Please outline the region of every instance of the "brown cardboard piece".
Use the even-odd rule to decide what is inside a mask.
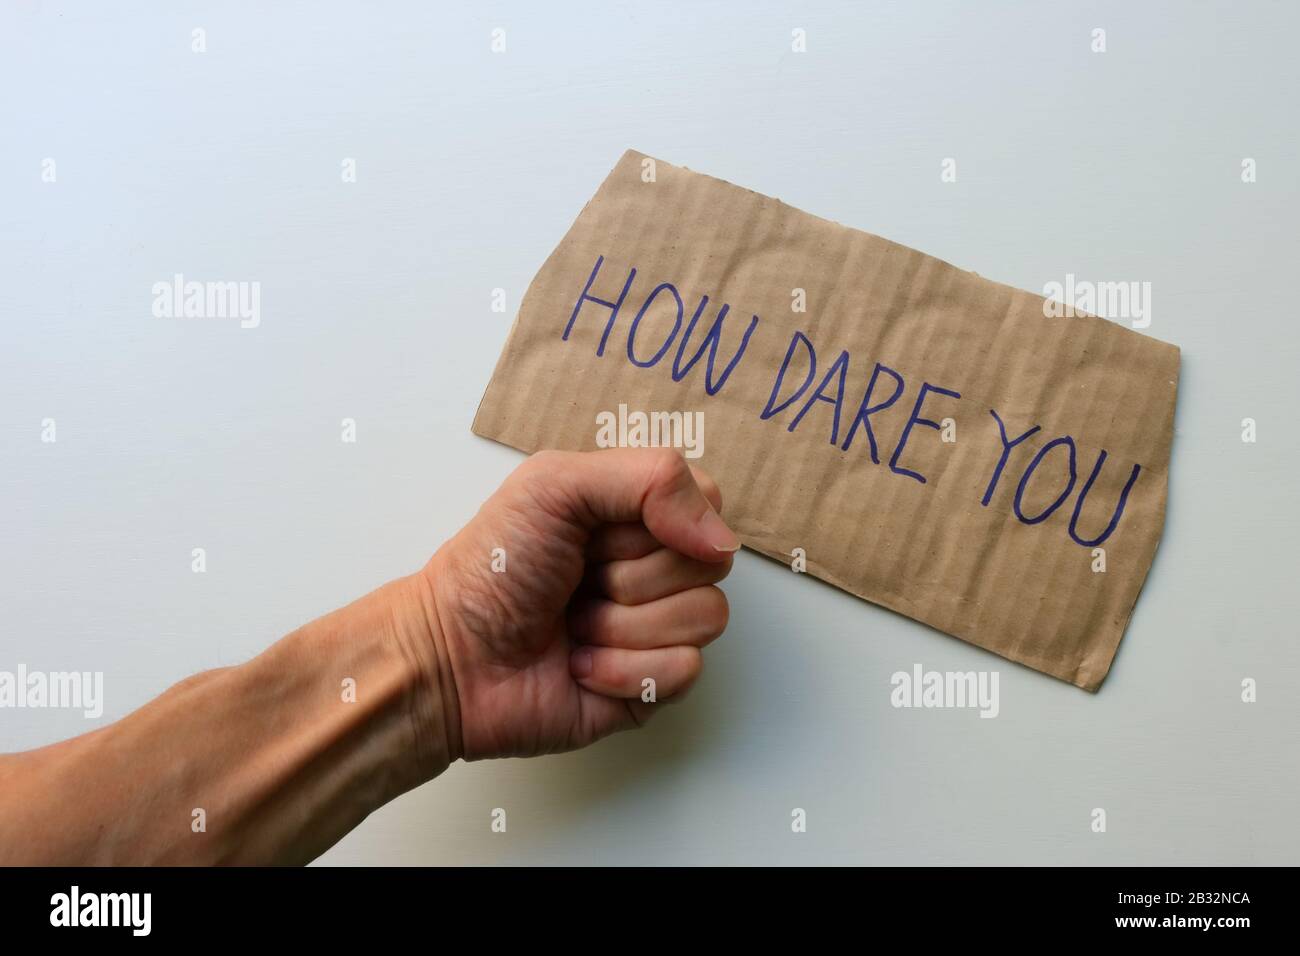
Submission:
[[[988,280],[902,245],[808,214],[751,191],[628,150],[533,279],[476,416],[473,431],[519,449],[593,450],[613,417],[630,423],[632,441],[643,438],[636,412],[704,413],[700,464],[721,483],[726,520],[749,548],[791,565],[802,551],[807,571],[836,586],[1023,664],[1095,692],[1106,675],[1156,551],[1163,524],[1179,362],[1178,348],[1093,316],[1046,318],[1043,297]],[[1130,480],[1131,488],[1112,532],[1102,537]],[[706,342],[725,304],[719,340]]]

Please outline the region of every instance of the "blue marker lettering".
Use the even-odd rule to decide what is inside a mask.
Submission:
[[[687,345],[708,302],[708,296],[703,296],[680,341],[673,365],[672,375],[673,381],[681,381],[699,361],[707,346],[708,354],[705,372],[705,391],[711,397],[721,389],[747,348],[751,336],[759,320],[755,314],[743,335],[740,346],[715,383],[714,372],[723,325],[730,306],[724,303],[717,318],[690,360],[683,366],[682,361]]]
[[[955,391],[923,383],[911,415],[900,437],[889,464],[891,471],[911,477],[923,484],[926,483],[926,478],[920,474],[905,468],[897,468],[897,463],[907,442],[914,424],[921,424],[938,430],[942,429],[939,423],[920,417],[920,413],[927,394],[933,392],[960,399],[960,394]]]
[[[1067,498],[1073,489],[1077,479],[1076,464],[1076,447],[1070,435],[1054,439],[1043,446],[1033,459],[1020,480],[1013,503],[1014,511],[1019,520],[1026,524],[1035,524],[1046,520]],[[1057,445],[1068,446],[1069,481],[1065,489],[1051,505],[1038,515],[1032,518],[1026,517],[1022,509],[1022,501],[1029,479],[1045,456]]]
[[[619,311],[628,293],[636,274],[636,269],[632,267],[617,301],[611,302],[592,295],[588,292],[603,262],[603,256],[599,256],[582,293],[576,303],[561,339],[567,341],[583,303],[589,301],[610,309],[611,314],[601,338],[596,354],[602,356],[610,333],[615,322]]]
[[[807,337],[801,332],[795,331],[764,410],[760,415],[760,419],[767,420],[782,411],[801,396],[811,383],[816,371],[816,357],[815,350]],[[788,368],[794,355],[796,345],[802,342],[809,356],[810,366],[805,380],[798,390],[778,406],[774,405]]]
[[[643,368],[655,365],[668,350],[680,329],[683,317],[683,302],[676,288],[670,283],[661,283],[654,288],[638,311],[629,329],[627,344],[627,356],[633,364]],[[634,350],[634,345],[637,329],[647,310],[658,295],[668,289],[676,303],[676,316],[673,327],[663,344],[650,360],[644,362],[637,359]]]
[[[900,374],[878,362],[874,369],[858,411],[842,446],[842,450],[847,451],[850,447],[859,425],[864,426],[869,440],[871,458],[874,464],[879,464],[877,443],[870,421],[871,415],[884,410],[893,405],[905,390],[905,382]],[[870,404],[879,374],[883,371],[895,379],[895,388],[892,395],[884,401],[875,405]]]
[[[1129,478],[1120,495],[1116,509],[1102,534],[1096,538],[1089,540],[1081,539],[1077,533],[1077,525],[1084,502],[1107,457],[1107,452],[1102,450],[1092,472],[1086,482],[1077,500],[1069,526],[1070,537],[1078,544],[1091,548],[1104,542],[1116,528],[1123,513],[1128,496],[1137,479],[1141,469],[1140,464],[1135,464]]]
[[[1014,440],[1008,442],[1006,429],[1002,420],[995,410],[990,409],[990,413],[997,422],[1003,447],[999,461],[994,471],[981,503],[984,507],[988,505],[1009,457],[1011,449],[1040,430],[1041,426],[1037,425]]]

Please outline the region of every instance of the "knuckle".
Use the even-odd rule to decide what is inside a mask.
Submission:
[[[603,636],[615,632],[619,629],[619,616],[622,612],[620,605],[611,601],[601,601],[594,604],[591,611],[590,626],[594,635]]]
[[[711,637],[720,636],[725,630],[729,622],[729,603],[724,592],[715,586],[710,586],[705,592],[700,618],[707,634]]]
[[[615,602],[626,603],[633,597],[633,590],[631,586],[628,566],[622,562],[610,562],[602,567],[600,573],[600,584],[606,595]]]
[[[698,648],[688,647],[682,649],[684,653],[684,658],[682,671],[683,679],[679,689],[684,690],[693,684],[701,674],[703,667],[703,656]]]
[[[517,470],[518,474],[533,477],[544,474],[552,473],[559,468],[562,459],[565,453],[556,450],[546,449],[533,453]]]
[[[509,488],[509,500],[517,507],[530,511],[539,508],[545,513],[563,515],[571,511],[571,480],[572,470],[569,459],[573,453],[553,450],[543,450],[533,454],[515,469],[502,489]]]
[[[540,452],[522,461],[508,477],[502,487],[517,490],[527,490],[536,484],[540,476],[550,470],[546,460],[539,457],[547,453]]]
[[[722,495],[720,487],[716,480],[705,471],[698,469],[692,469],[696,483],[702,492],[718,512],[722,511]]]
[[[644,452],[651,467],[651,487],[672,487],[689,475],[689,467],[683,457],[674,449],[666,448],[648,449]]]
[[[726,578],[730,573],[733,567],[734,559],[732,555],[727,555],[724,561],[710,563],[708,567],[707,574],[708,583],[715,584]]]

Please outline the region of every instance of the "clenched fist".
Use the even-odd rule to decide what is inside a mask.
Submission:
[[[435,554],[421,575],[427,584],[428,632],[408,638],[427,643],[411,653],[426,662],[431,680],[440,680],[450,759],[533,755],[578,748],[612,732],[641,725],[666,700],[683,693],[701,672],[701,648],[721,634],[729,617],[726,597],[716,585],[729,573],[739,540],[720,518],[721,498],[716,484],[670,449],[640,449],[583,453],[539,452],[519,467],[467,525]]]

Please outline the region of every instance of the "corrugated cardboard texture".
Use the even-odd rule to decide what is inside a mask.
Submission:
[[[724,492],[724,516],[748,547],[789,564],[801,548],[809,572],[844,590],[1056,677],[1095,691],[1107,673],[1152,561],[1162,531],[1179,364],[1179,349],[1095,316],[1045,318],[1043,297],[1001,285],[896,243],[804,213],[769,197],[629,151],[625,154],[531,283],[472,427],[476,433],[522,450],[596,448],[600,413],[703,412],[702,465],[717,478]],[[706,339],[726,304],[712,368]],[[1131,481],[1122,512],[1110,534],[1102,537]]]

